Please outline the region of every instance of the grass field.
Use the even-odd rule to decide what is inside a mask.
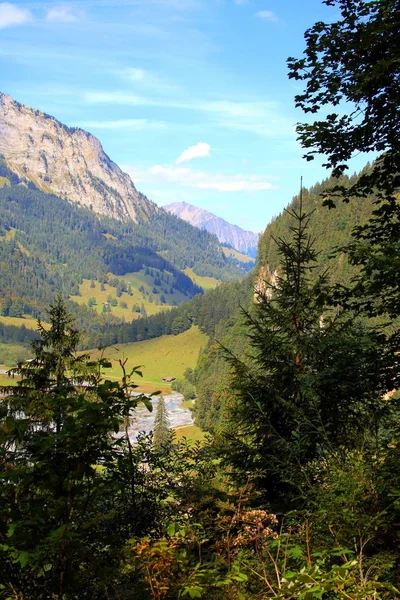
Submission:
[[[199,427],[195,425],[188,425],[175,429],[175,440],[178,441],[185,437],[189,440],[193,442],[200,441],[198,442],[203,442],[205,438],[206,434]]]
[[[10,186],[10,182],[9,179],[3,176],[0,176],[0,188],[7,186],[9,187]]]
[[[0,387],[5,386],[14,386],[16,385],[20,378],[18,377],[13,377],[15,378],[10,377],[6,374],[4,374],[0,373]],[[5,369],[7,368],[5,367],[1,367]]]
[[[9,241],[14,239],[17,230],[15,228],[11,228],[2,236],[0,236],[0,240]]]
[[[177,336],[163,336],[159,338],[128,344],[122,344],[115,348],[109,348],[105,350],[105,356],[109,358],[113,366],[104,373],[106,377],[119,379],[121,375],[121,370],[117,362],[119,358],[123,360],[128,359],[127,366],[131,368],[138,365],[142,365],[143,378],[135,378],[135,383],[139,385],[139,391],[151,392],[157,390],[170,391],[170,385],[163,382],[162,377],[182,377],[185,370],[190,367],[195,368],[200,351],[206,345],[207,336],[199,331],[198,326],[193,326],[191,329]],[[93,359],[100,357],[100,352],[95,350],[89,352]]]
[[[191,268],[188,267],[184,269],[184,273],[190,277],[195,284],[203,288],[204,290],[213,289],[218,286],[221,282],[215,278],[211,277],[201,276],[197,275]]]
[[[9,369],[17,366],[18,362],[25,360],[33,355],[27,347],[17,344],[0,344],[0,370],[9,370]]]
[[[19,327],[24,326],[29,329],[36,330],[37,328],[37,320],[33,318],[29,317],[16,317],[0,316],[0,323],[3,323],[5,325],[11,325]]]
[[[97,281],[92,282],[86,279],[80,286],[80,296],[71,296],[71,300],[79,304],[88,304],[90,298],[94,299],[96,303],[91,307],[100,314],[106,304],[110,309],[111,314],[119,318],[129,322],[141,316],[140,312],[134,312],[133,307],[143,307],[148,316],[154,315],[164,309],[181,304],[190,299],[175,289],[171,295],[169,286],[163,282],[161,286],[155,287],[154,283],[157,273],[154,269],[155,277],[148,275],[143,270],[139,272],[127,274],[122,277],[117,277],[109,273],[110,279],[118,279],[128,288],[130,285],[132,294],[124,291],[118,298],[116,288],[106,283],[102,285]],[[166,303],[161,303],[161,295],[165,297]],[[156,287],[159,293],[154,294],[153,289]],[[113,305],[116,301],[117,305]]]
[[[223,246],[222,245],[222,249],[225,255],[225,256],[229,257],[231,256],[241,262],[246,263],[254,262],[257,260],[256,259],[249,256],[243,254],[233,249]]]

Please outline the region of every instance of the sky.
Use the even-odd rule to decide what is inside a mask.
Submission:
[[[256,232],[263,230],[270,220],[281,212],[299,190],[301,175],[305,186],[309,187],[328,176],[322,160],[308,162],[302,159],[303,151],[296,139],[295,125],[306,118],[294,105],[294,95],[302,91],[301,84],[288,79],[286,61],[289,56],[300,57],[304,49],[304,31],[316,21],[335,21],[339,16],[336,8],[327,7],[319,0],[80,0],[66,3],[26,0],[0,4],[0,90],[22,103],[50,114],[69,126],[79,126],[98,137],[110,158],[131,175],[136,187],[159,205],[184,201],[210,211],[234,224]],[[351,165],[354,170],[361,169],[364,159],[360,158]]]

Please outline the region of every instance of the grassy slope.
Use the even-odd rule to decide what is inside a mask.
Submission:
[[[203,288],[204,290],[213,289],[218,286],[222,282],[217,279],[213,277],[200,276],[195,273],[190,267],[186,267],[183,272],[190,277],[195,284]]]
[[[24,326],[28,329],[37,330],[37,320],[29,316],[25,317],[16,317],[0,316],[0,323],[11,326],[15,326],[19,327]]]
[[[142,364],[143,378],[136,378],[135,382],[139,385],[139,391],[154,391],[158,389],[162,391],[170,391],[170,385],[162,382],[162,377],[182,377],[185,370],[190,367],[195,368],[200,351],[207,344],[207,336],[199,331],[198,326],[193,326],[191,329],[177,336],[163,336],[159,338],[128,344],[120,344],[117,349],[113,347],[105,349],[105,356],[110,358],[113,366],[105,372],[105,376],[111,378],[120,378],[121,370],[118,363],[118,359],[128,359],[127,365],[128,369]],[[92,358],[99,358],[99,351],[95,350],[90,352]]]
[[[20,377],[15,376],[14,378],[10,377],[6,374],[0,373],[0,387],[5,386],[15,386],[20,379]],[[8,370],[8,368],[3,365],[0,365],[0,369],[4,370]]]
[[[181,427],[175,429],[175,440],[178,441],[184,437],[193,442],[200,441],[198,442],[203,442],[205,438],[206,433],[201,430],[198,426],[194,425],[190,425]]]
[[[111,306],[111,314],[128,322],[140,317],[140,313],[132,312],[132,307],[135,305],[141,306],[143,304],[148,316],[153,315],[166,308],[178,305],[190,299],[175,289],[173,294],[167,293],[161,289],[165,286],[169,291],[170,287],[165,284],[158,288],[160,293],[156,294],[151,293],[154,287],[154,277],[145,274],[144,270],[139,272],[127,274],[120,278],[110,274],[110,278],[117,278],[126,284],[127,288],[131,284],[133,296],[131,296],[126,292],[122,293],[121,297],[117,298],[116,288],[104,283],[104,291],[101,290],[101,284],[96,281],[94,283],[95,287],[91,288],[91,281],[86,279],[80,286],[80,290],[81,296],[71,296],[71,300],[79,304],[87,304],[90,297],[94,297],[97,303],[93,308],[100,314],[103,309],[103,303],[107,302],[108,295],[116,299],[118,303],[117,307]],[[160,299],[162,294],[165,296],[166,304],[161,304]],[[125,302],[128,308],[122,308],[120,302]],[[144,289],[144,293],[138,290],[142,285]]]
[[[5,236],[0,236],[0,241],[9,241],[14,239],[17,230],[15,228],[11,228],[3,235]]]
[[[236,250],[223,246],[222,245],[222,249],[225,255],[225,256],[229,257],[231,256],[239,261],[243,263],[246,263],[255,262],[256,259],[241,253]]]

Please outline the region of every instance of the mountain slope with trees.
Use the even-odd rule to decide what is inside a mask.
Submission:
[[[0,175],[5,183],[0,189],[0,215],[1,219],[0,250],[2,269],[0,281],[0,302],[2,314],[8,316],[31,315],[35,317],[43,315],[44,308],[60,293],[67,297],[79,294],[79,286],[83,279],[109,282],[109,273],[119,276],[149,268],[160,275],[159,289],[177,290],[187,298],[203,292],[182,270],[187,266],[200,273],[221,278],[233,279],[242,277],[241,271],[233,266],[224,255],[215,238],[162,211],[153,215],[146,224],[124,223],[98,215],[89,209],[83,208],[40,190],[11,172],[0,157]]]
[[[285,211],[270,223],[260,238],[257,267],[249,281],[246,300],[242,298],[241,307],[237,304],[229,316],[219,322],[218,327],[210,340],[209,347],[200,359],[196,375],[198,399],[196,408],[198,422],[201,426],[211,430],[224,418],[225,394],[226,383],[229,379],[230,367],[215,343],[215,339],[238,356],[242,355],[246,344],[245,339],[246,328],[243,309],[247,310],[253,305],[256,292],[263,293],[280,273],[280,258],[277,240],[284,239],[290,235],[292,226],[290,212],[299,208],[299,196],[296,196]],[[303,208],[307,213],[311,213],[309,225],[310,236],[313,241],[317,258],[312,270],[311,278],[316,278],[325,274],[329,277],[331,284],[349,285],[357,270],[351,265],[345,252],[336,250],[348,246],[352,239],[353,228],[366,223],[373,213],[375,200],[373,196],[363,199],[354,199],[351,204],[341,203],[334,210],[322,205],[320,195],[337,180],[328,179],[308,189],[302,189]],[[342,185],[353,185],[359,176],[349,178],[342,176]]]

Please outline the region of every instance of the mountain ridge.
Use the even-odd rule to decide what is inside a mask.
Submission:
[[[34,183],[39,189],[92,209],[99,214],[121,220],[141,221],[160,210],[156,205],[137,190],[128,174],[124,173],[117,164],[112,161],[104,151],[100,141],[90,133],[82,129],[68,127],[52,116],[19,103],[0,91],[0,153],[4,156],[7,166],[19,176]]]
[[[227,243],[238,251],[253,257],[257,255],[257,250],[259,235],[251,231],[247,231],[236,225],[234,225],[206,210],[194,206],[186,202],[179,202],[166,205],[161,208],[173,214],[199,228],[215,234],[221,243]]]

